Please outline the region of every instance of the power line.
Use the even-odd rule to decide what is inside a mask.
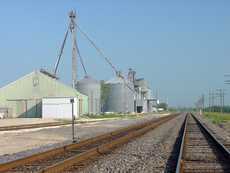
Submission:
[[[226,94],[225,89],[217,89],[213,91],[209,90],[209,110],[210,112],[215,111],[215,108],[214,107],[216,106],[220,108],[220,112],[224,112],[225,100],[225,96]],[[217,101],[216,103],[216,99],[218,99]]]

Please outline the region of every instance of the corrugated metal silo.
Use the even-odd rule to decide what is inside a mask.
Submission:
[[[126,98],[128,105],[128,112],[135,112],[134,103],[135,90],[134,89],[134,83],[131,81],[126,81],[126,85],[125,89],[126,87],[127,98]]]
[[[110,88],[106,103],[104,112],[117,112],[121,113],[128,112],[134,112],[134,94],[132,90],[130,89],[133,89],[133,85],[129,82],[122,79],[118,77],[115,77],[117,78],[107,81],[106,83],[109,87]],[[126,86],[129,85],[129,87]]]
[[[88,99],[89,110],[89,114],[99,114],[101,111],[101,106],[100,102],[101,94],[101,87],[100,82],[96,80],[89,76],[85,76],[82,80],[78,81],[76,85],[76,89],[83,94],[87,95],[89,100]]]

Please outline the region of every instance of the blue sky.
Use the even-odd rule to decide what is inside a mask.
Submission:
[[[130,67],[135,69],[139,77],[144,77],[149,81],[150,85],[153,90],[159,89],[159,93],[163,100],[168,99],[170,104],[174,106],[191,106],[202,93],[207,94],[210,88],[224,88],[228,89],[230,86],[224,86],[224,74],[230,73],[230,1],[225,0],[195,0],[191,1],[133,0],[122,1],[102,0],[95,1],[83,0],[35,1],[24,0],[18,1],[9,0],[0,3],[0,19],[1,23],[0,32],[0,58],[1,62],[0,71],[0,87],[14,80],[23,75],[41,67],[45,68],[52,69],[56,59],[60,45],[63,39],[68,20],[68,12],[72,9],[76,9],[78,17],[77,21],[81,27],[90,36],[112,61],[116,66],[124,72]],[[111,69],[83,37],[78,33],[77,37],[82,56],[84,57],[88,72],[94,77],[98,79],[109,79],[114,76]],[[68,40],[59,71],[62,81],[69,84],[71,83],[71,43],[69,38]],[[227,95],[227,103],[230,104],[230,94]],[[79,67],[80,78],[83,70]]]

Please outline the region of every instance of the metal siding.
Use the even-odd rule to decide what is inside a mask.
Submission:
[[[17,117],[23,117],[25,112],[25,103],[22,101],[17,101],[16,104],[17,105],[16,108],[17,109],[16,114]]]
[[[86,77],[79,81],[77,83],[76,87],[78,91],[88,96],[88,100],[89,114],[99,114],[100,112],[100,107],[101,107],[100,103],[101,91],[101,87],[100,82],[88,76],[86,76]]]
[[[86,114],[88,111],[88,97],[78,92],[70,87],[39,72],[33,72],[9,84],[2,88],[0,88],[0,107],[7,107],[12,109],[12,117],[17,117],[22,113],[21,110],[23,108],[17,108],[17,103],[14,101],[9,101],[7,100],[18,99],[40,99],[44,97],[56,96],[57,97],[78,97],[82,99],[83,108],[82,109],[82,114]],[[39,109],[39,105],[38,103],[38,107]]]
[[[125,85],[124,81],[121,79],[117,78],[114,80],[108,81],[107,83],[110,87],[110,92],[108,97],[107,100],[105,108],[105,112],[134,112],[134,93],[126,86],[129,85],[132,89],[133,87],[127,80]]]

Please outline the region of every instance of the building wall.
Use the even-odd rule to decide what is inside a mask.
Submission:
[[[9,84],[4,87],[0,88],[0,107],[9,107],[12,111],[12,117],[41,117],[41,99],[44,97],[75,97],[79,98],[82,106],[80,114],[84,114],[88,113],[88,97],[80,93],[68,86],[37,71],[35,71]],[[29,110],[26,113],[25,110]]]
[[[141,109],[143,113],[152,112],[153,110],[153,103],[152,99],[153,101],[152,93],[151,89],[148,86],[148,82],[142,78],[143,79],[139,79],[135,80],[134,85],[135,83],[136,97],[136,105],[139,109],[140,107],[143,109]]]

